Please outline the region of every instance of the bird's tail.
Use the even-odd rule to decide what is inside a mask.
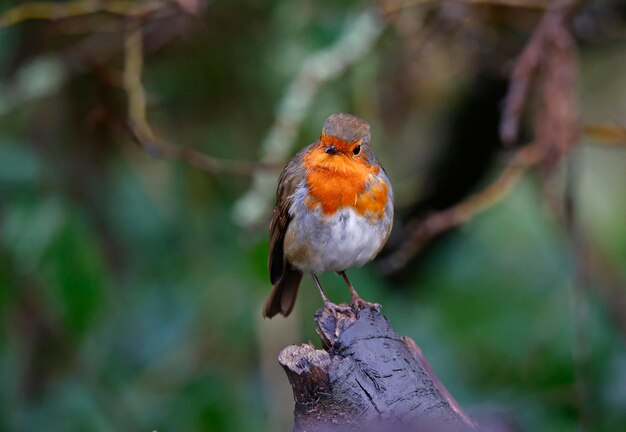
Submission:
[[[271,318],[279,313],[287,317],[291,312],[294,306],[298,290],[303,274],[288,263],[285,263],[286,267],[283,272],[282,276],[276,284],[274,284],[272,291],[266,303],[263,313],[264,317]]]

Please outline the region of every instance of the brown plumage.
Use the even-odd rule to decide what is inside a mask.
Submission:
[[[270,237],[268,267],[273,288],[263,312],[264,316],[270,318],[277,314],[288,315],[294,306],[303,271],[311,273],[326,305],[333,307],[321,288],[316,272],[335,271],[343,276],[351,292],[354,304],[372,306],[360,298],[349,282],[344,271],[348,268],[362,265],[375,257],[388,237],[393,220],[393,199],[389,180],[369,147],[370,135],[368,122],[348,114],[334,114],[328,118],[322,131],[321,138],[301,151],[289,162],[280,175],[274,211],[270,226]]]
[[[291,265],[284,256],[283,249],[284,238],[290,221],[289,209],[294,191],[298,185],[305,178],[305,170],[301,162],[305,149],[296,155],[283,170],[280,176],[276,196],[276,203],[270,225],[270,238],[268,264],[270,278],[273,288],[265,307],[263,315],[270,318],[279,313],[286,317],[292,311],[296,298],[300,282],[302,278],[302,273]]]

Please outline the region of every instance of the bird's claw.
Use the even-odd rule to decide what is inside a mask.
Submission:
[[[368,308],[373,309],[377,312],[380,313],[382,309],[382,308],[381,304],[368,302],[360,298],[356,298],[352,300],[351,306],[353,310],[357,311]]]
[[[345,314],[353,313],[354,312],[352,307],[347,305],[340,305],[333,303],[329,301],[325,301],[324,304],[325,309],[327,309],[333,312],[333,313],[337,313],[337,312]]]
[[[382,308],[381,304],[368,302],[359,297],[357,298],[353,298],[350,305],[344,304],[337,304],[333,303],[329,300],[324,300],[324,308],[334,313],[335,314],[339,313],[344,314],[352,314],[357,313],[361,310],[366,309],[372,309],[379,313],[381,312]]]

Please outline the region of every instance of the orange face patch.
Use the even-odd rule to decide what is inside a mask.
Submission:
[[[307,170],[306,180],[309,190],[309,194],[306,204],[310,209],[314,209],[320,204],[323,214],[334,214],[340,207],[353,207],[358,214],[363,215],[368,212],[375,218],[379,218],[384,214],[387,198],[387,184],[382,181],[375,183],[369,188],[367,187],[371,180],[371,176],[376,175],[380,172],[380,168],[369,164],[363,158],[353,157],[343,153],[332,155],[326,154],[322,146],[314,146],[303,156],[303,164]],[[327,141],[324,145],[330,145]],[[337,144],[331,143],[338,148]]]
[[[353,142],[346,141],[340,138],[334,136],[328,135],[322,131],[320,142],[321,146],[327,146],[332,145],[336,147],[340,152],[348,154],[352,153],[355,147],[361,144],[361,139]]]

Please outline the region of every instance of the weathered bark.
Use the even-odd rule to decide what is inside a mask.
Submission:
[[[466,415],[435,375],[417,345],[409,338],[399,337],[382,314],[370,307],[357,311],[337,311],[322,309],[316,315],[317,331],[325,349],[317,350],[310,344],[286,347],[279,355],[279,361],[285,370],[293,390],[295,401],[295,432],[346,431],[354,430],[365,431],[470,431],[477,430],[475,422]]]

